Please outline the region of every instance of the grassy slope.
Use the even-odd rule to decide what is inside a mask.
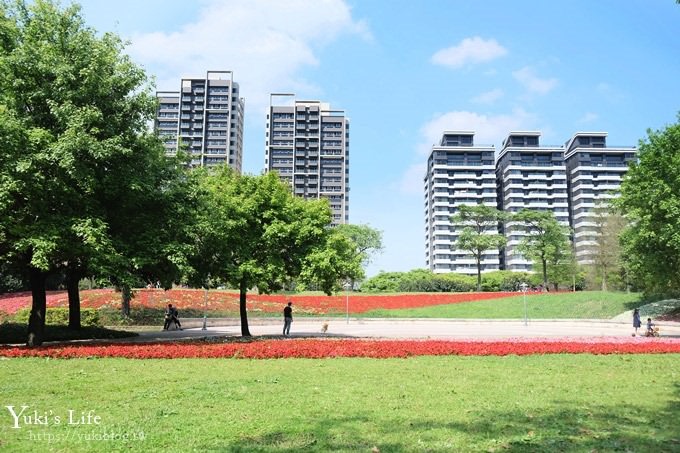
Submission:
[[[531,294],[526,296],[528,317],[532,319],[562,319],[566,318],[585,319],[608,319],[627,310],[643,304],[639,294],[633,293],[594,292],[585,292],[550,294]],[[524,317],[524,296],[517,296],[501,299],[409,309],[395,310],[374,310],[361,315],[368,317],[403,317],[426,318],[475,318],[498,319],[516,319]]]
[[[101,417],[101,425],[11,429],[12,420],[5,408],[0,419],[0,451],[264,451],[281,452],[314,451],[368,451],[375,446],[384,452],[437,451],[676,451],[680,450],[677,421],[680,416],[679,355],[626,356],[550,355],[519,357],[421,357],[405,359],[252,360],[163,360],[87,359],[64,360],[22,359],[3,360],[0,372],[3,406],[27,404],[40,413],[51,411],[65,420],[69,408],[77,412],[93,410]],[[145,440],[79,441],[77,435],[104,433],[144,433]],[[36,389],[26,376],[49,375],[49,380]],[[52,444],[36,436],[40,433],[54,435]]]

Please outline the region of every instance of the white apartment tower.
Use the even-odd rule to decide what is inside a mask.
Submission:
[[[227,164],[240,173],[242,168],[244,113],[245,100],[239,96],[239,85],[233,79],[233,71],[208,71],[205,78],[182,78],[179,91],[161,91],[156,94],[159,103],[155,123],[155,129],[163,140],[168,155],[175,155],[179,149],[184,148],[191,157],[191,166],[209,166]]]
[[[438,273],[454,272],[468,274],[476,274],[477,268],[475,258],[466,251],[454,249],[460,228],[453,225],[451,219],[461,205],[475,205],[482,204],[497,207],[494,159],[494,145],[474,145],[474,132],[466,131],[445,131],[439,144],[432,147],[428,160],[426,174],[424,178],[425,200],[425,212],[426,264],[431,271]],[[499,270],[499,254],[497,250],[488,252],[482,259],[482,272]],[[494,227],[490,233],[497,234],[498,230]]]
[[[594,215],[596,208],[608,209],[610,200],[619,195],[622,178],[627,171],[630,163],[636,159],[636,147],[607,147],[606,142],[607,132],[577,132],[565,145],[565,158],[570,206],[570,221],[573,232],[573,240],[576,259],[579,264],[588,264],[592,262],[592,254],[597,246]]]
[[[343,110],[332,110],[329,104],[318,101],[296,100],[294,94],[275,93],[270,95],[270,104],[267,116],[265,151],[265,172],[276,171],[281,179],[289,183],[295,195],[307,198],[328,198],[332,213],[332,224],[337,225],[349,222],[349,121]]]
[[[540,132],[510,132],[503,144],[496,163],[496,173],[498,193],[498,208],[509,213],[517,213],[523,209],[527,209],[552,212],[557,220],[565,226],[569,226],[569,212],[566,171],[564,160],[564,149],[560,146],[539,146]],[[501,255],[501,267],[506,270],[519,271],[532,271],[533,263],[518,252],[517,248],[525,234],[519,226],[512,222],[506,222],[502,231],[508,241]]]

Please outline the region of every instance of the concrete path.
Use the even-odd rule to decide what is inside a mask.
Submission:
[[[526,326],[522,320],[462,320],[440,319],[350,319],[349,323],[344,319],[335,318],[325,321],[317,319],[309,320],[298,318],[293,323],[291,330],[291,337],[340,337],[367,338],[463,339],[541,338],[572,337],[631,337],[633,332],[632,324],[600,320],[529,320]],[[151,332],[141,332],[139,337],[127,339],[127,341],[140,342],[198,338],[217,336],[240,336],[240,325],[233,324],[226,326],[210,326],[205,330],[194,328],[179,330]],[[254,336],[282,336],[282,322],[273,319],[264,323],[250,324],[250,333]],[[658,324],[662,337],[680,338],[680,323],[662,322]],[[328,325],[327,333],[322,333],[322,326],[326,321]]]

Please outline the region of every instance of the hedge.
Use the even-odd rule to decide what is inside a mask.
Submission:
[[[46,324],[55,325],[68,325],[69,321],[69,312],[68,308],[48,308],[46,311]],[[91,308],[81,308],[81,326],[88,327],[97,327],[102,325],[99,316],[97,309]],[[30,315],[30,308],[25,308],[17,311],[13,317],[14,322],[19,323],[27,323]]]

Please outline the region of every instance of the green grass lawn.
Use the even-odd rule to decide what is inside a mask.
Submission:
[[[452,451],[680,451],[680,355],[627,355],[593,356],[584,354],[493,357],[416,357],[407,359],[247,360],[230,359],[152,360],[100,359],[49,360],[43,359],[13,359],[0,361],[0,451],[103,451],[241,451],[246,452],[369,451],[376,446],[381,452]],[[16,430],[6,405],[28,405],[30,413],[47,414],[48,426],[25,425]],[[67,425],[69,409],[79,421],[82,413],[100,416],[99,424]],[[57,415],[62,423],[53,423]],[[104,441],[104,434],[114,437]]]
[[[532,319],[609,319],[625,311],[646,303],[641,299],[641,295],[636,293],[622,293],[589,291],[584,292],[549,294],[530,294],[526,296],[528,317]],[[366,317],[444,318],[518,319],[524,317],[524,298],[521,294],[514,297],[482,301],[408,309],[392,310],[373,310],[360,315]]]

